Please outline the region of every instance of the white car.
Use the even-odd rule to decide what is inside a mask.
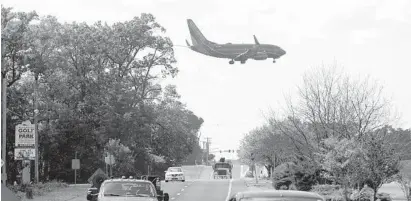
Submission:
[[[171,181],[180,181],[184,182],[185,180],[185,176],[183,171],[181,167],[169,167],[165,173],[165,180],[166,182]]]

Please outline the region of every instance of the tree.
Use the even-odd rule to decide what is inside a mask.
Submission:
[[[331,176],[336,183],[342,185],[344,190],[343,193],[344,200],[348,200],[348,188],[350,187],[351,177],[352,172],[356,172],[362,166],[354,166],[353,160],[360,157],[362,151],[358,143],[352,139],[345,139],[347,138],[340,139],[336,137],[331,137],[324,140],[324,146],[322,156],[323,159],[322,164],[323,168],[332,174]]]
[[[394,148],[387,139],[384,131],[378,130],[368,135],[363,143],[364,148],[363,149],[364,158],[363,162],[363,166],[367,171],[367,177],[369,185],[374,191],[374,199],[377,199],[376,196],[378,189],[385,183],[392,180],[393,176],[397,175],[399,172],[400,163],[398,151],[396,153]]]
[[[371,82],[370,78],[355,80],[349,78],[349,76],[339,71],[336,65],[328,68],[324,67],[307,72],[304,76],[304,80],[303,85],[299,87],[298,103],[288,100],[287,107],[287,120],[283,124],[279,124],[282,131],[293,140],[294,144],[298,150],[304,149],[300,153],[308,156],[317,161],[314,153],[321,147],[322,140],[333,136],[341,138],[360,140],[369,132],[387,125],[392,119],[390,102],[383,97],[383,88],[375,82]],[[273,118],[274,121],[280,122],[280,121]]]
[[[2,4],[1,8],[2,22],[2,46],[5,45],[4,51],[2,54],[2,62],[4,59],[4,65],[2,68],[2,78],[7,78],[7,87],[12,86],[16,81],[20,79],[23,73],[27,70],[27,66],[25,63],[25,56],[31,51],[28,44],[28,33],[30,28],[29,24],[38,17],[37,13],[33,11],[28,13],[20,12],[12,12],[12,8],[5,8]]]
[[[400,171],[398,175],[397,176],[397,180],[400,184],[406,198],[409,201],[411,200],[411,161],[409,160],[401,162]]]
[[[161,162],[171,163],[171,159],[177,159],[177,164],[184,160],[198,147],[198,132],[204,120],[198,117],[181,102],[175,86],[161,87],[160,77],[169,76],[173,77],[179,72],[176,68],[172,41],[164,34],[165,29],[157,23],[153,15],[143,14],[128,21],[109,25],[99,22],[92,25],[84,23],[61,23],[53,16],[40,17],[38,23],[29,24],[28,13],[13,14],[2,7],[2,16],[14,16],[16,20],[6,21],[12,17],[2,19],[2,26],[8,22],[6,29],[2,30],[2,38],[10,36],[12,42],[3,58],[11,64],[7,76],[19,81],[10,82],[9,109],[6,119],[10,122],[7,132],[14,133],[14,125],[33,117],[33,96],[35,76],[38,82],[40,157],[40,180],[57,179],[70,182],[73,177],[70,164],[76,150],[82,162],[82,171],[78,172],[81,179],[87,178],[98,168],[104,167],[105,148],[110,139],[116,139],[115,147],[120,147],[119,156],[122,161],[116,168],[120,171],[145,172],[147,167],[146,161],[153,161],[155,171],[159,171],[167,165]],[[8,161],[9,169],[19,171],[18,163],[11,162],[14,154],[10,154]],[[13,137],[8,137],[7,142],[10,149],[14,141]],[[25,22],[19,24],[18,16]],[[22,66],[23,61],[30,66]],[[13,29],[20,26],[24,28]]]
[[[134,166],[133,167],[134,161],[133,154],[131,149],[119,142],[121,141],[117,139],[110,139],[105,148],[106,148],[108,154],[113,155],[115,159],[115,163],[113,166],[113,174],[116,175],[136,175],[137,172]]]

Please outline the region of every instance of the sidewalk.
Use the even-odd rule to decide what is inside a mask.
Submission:
[[[272,186],[272,182],[270,180],[264,179],[258,179],[258,183],[257,184],[255,178],[244,178],[244,182],[248,189],[249,190],[270,190],[275,189]]]
[[[90,184],[78,184],[76,185],[70,185],[70,186],[66,188],[62,188],[52,192],[50,192],[44,195],[40,196],[34,197],[34,199],[27,199],[23,193],[24,197],[20,200],[25,201],[82,201],[86,200],[87,189],[90,187]]]

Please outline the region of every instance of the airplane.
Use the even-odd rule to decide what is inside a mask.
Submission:
[[[228,64],[234,64],[235,61],[239,61],[244,65],[248,59],[261,60],[265,60],[269,58],[273,58],[273,63],[277,62],[275,60],[287,53],[279,47],[275,45],[265,44],[260,44],[255,35],[254,34],[254,38],[255,44],[231,44],[233,43],[220,44],[207,40],[205,36],[201,32],[199,29],[191,19],[187,19],[187,23],[189,28],[191,38],[193,45],[191,45],[186,39],[186,43],[189,48],[194,51],[205,55],[214,57],[219,58],[226,58],[231,59]]]

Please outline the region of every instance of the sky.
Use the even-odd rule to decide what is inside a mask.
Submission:
[[[175,45],[176,64],[180,71],[177,77],[165,82],[175,84],[184,101],[189,109],[205,120],[201,132],[202,137],[211,137],[211,148],[216,150],[237,149],[244,134],[265,122],[264,113],[271,109],[275,111],[285,105],[284,96],[288,94],[294,96],[304,73],[315,67],[337,63],[346,72],[354,76],[369,76],[383,84],[385,93],[401,116],[401,120],[397,125],[404,128],[411,128],[411,0],[346,0],[342,1],[324,0],[153,0],[73,0],[69,1],[53,0],[2,0],[3,6],[13,7],[19,11],[28,11],[35,10],[41,15],[54,15],[61,21],[72,21],[93,23],[99,20],[110,23],[129,20],[143,13],[152,13],[160,24],[167,29],[166,35],[170,37]],[[191,18],[209,40],[219,43],[253,43],[253,34],[262,43],[275,44],[288,52],[273,65],[272,60],[260,61],[248,60],[246,64],[228,65],[228,59],[221,59],[205,56],[180,46],[185,44],[185,39],[190,39],[186,19]]]

